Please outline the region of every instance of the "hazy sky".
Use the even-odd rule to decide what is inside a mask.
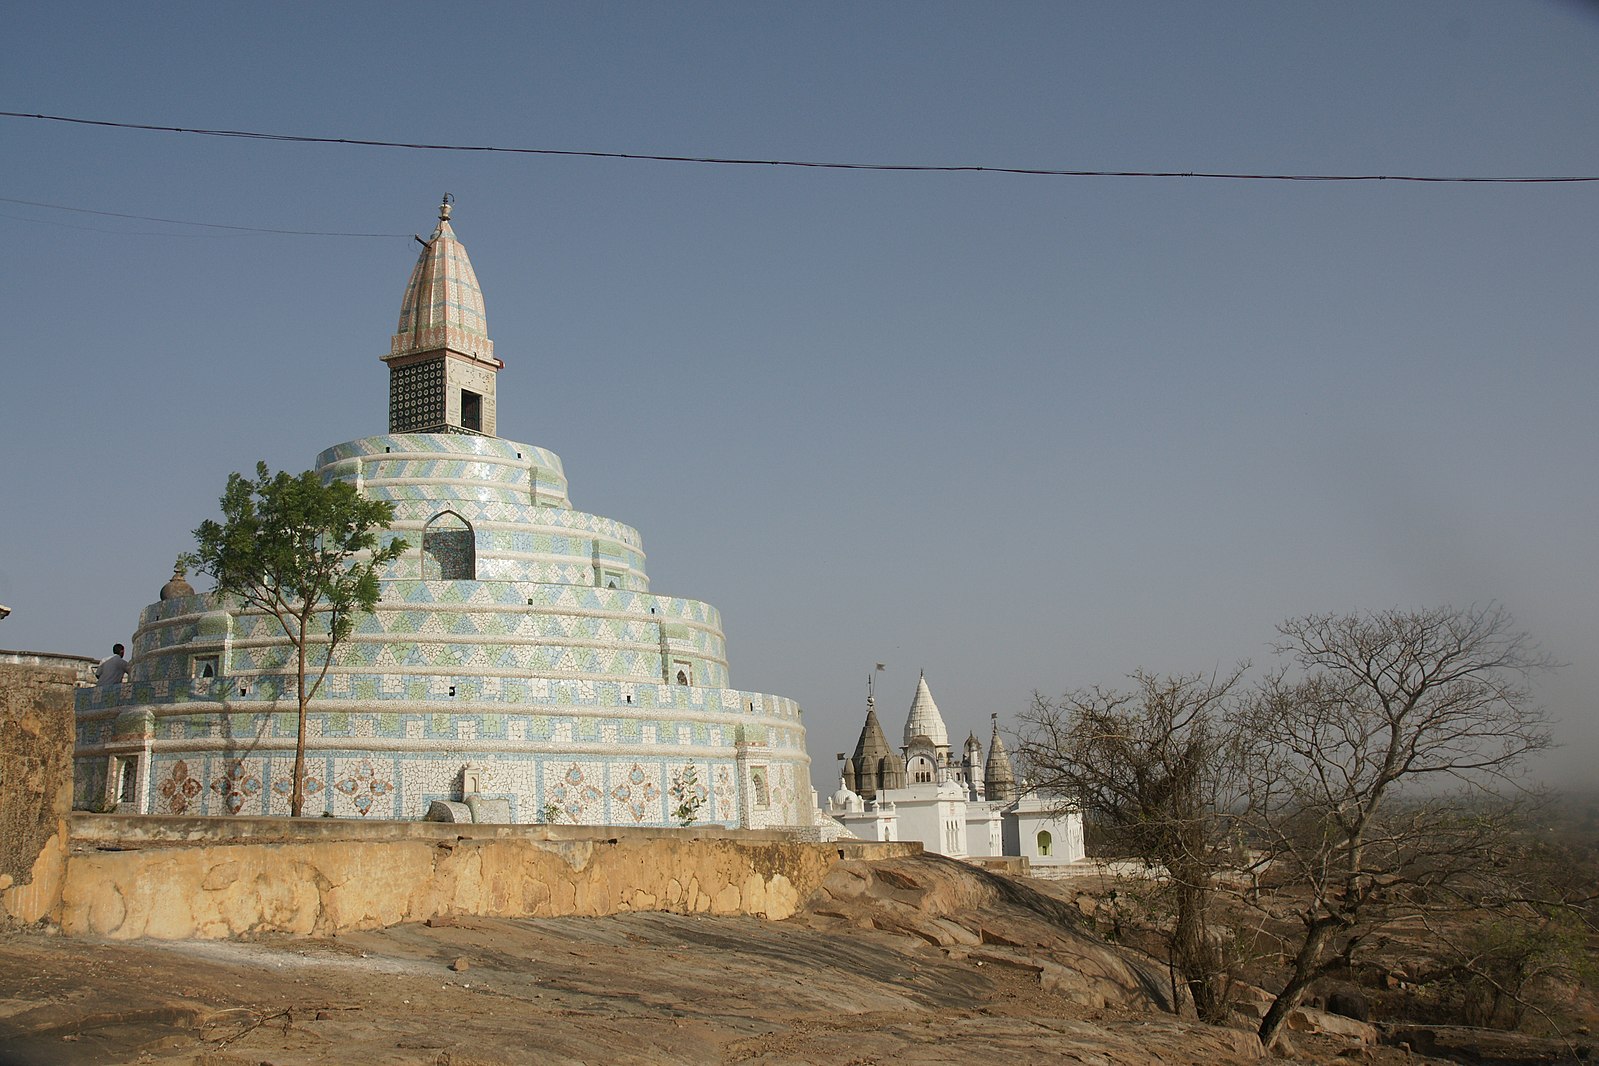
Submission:
[[[1599,416],[1599,185],[1351,184],[824,171],[262,142],[0,119],[0,211],[13,248],[0,262],[6,345],[0,412],[0,647],[101,654],[130,634],[234,469],[309,467],[322,447],[386,430],[386,350],[410,267],[446,190],[483,288],[499,357],[499,431],[563,456],[575,506],[640,528],[654,591],[705,599],[723,611],[735,685],[800,700],[820,785],[860,730],[866,673],[880,660],[884,725],[897,738],[922,666],[954,736],[1012,719],[1033,693],[1268,658],[1275,623],[1305,612],[1501,602],[1566,668],[1539,688],[1566,745],[1547,764],[1562,779],[1589,781],[1599,742]],[[401,4],[11,4],[0,109],[139,123],[398,141],[766,158],[1087,169],[1461,175],[1599,175],[1599,4],[1553,2],[1266,3]],[[379,238],[266,235],[70,212],[16,201],[230,226],[385,234]]]

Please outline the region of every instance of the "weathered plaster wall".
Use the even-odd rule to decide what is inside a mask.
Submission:
[[[67,867],[59,919],[65,932],[116,938],[215,938],[266,932],[319,935],[457,915],[512,917],[599,916],[634,910],[788,917],[811,895],[839,858],[884,857],[918,851],[917,845],[797,843],[775,834],[696,830],[595,830],[457,826],[425,823],[339,824],[326,821],[117,818],[75,815],[74,850]]]
[[[79,679],[75,668],[0,662],[0,925],[35,922],[50,913],[58,896],[67,857],[67,817],[71,806],[73,722],[73,690]]]

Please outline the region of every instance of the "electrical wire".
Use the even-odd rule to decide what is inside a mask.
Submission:
[[[107,217],[244,232],[286,235],[377,238],[410,237],[409,234],[314,231],[266,228],[199,222],[105,211],[5,197],[0,197],[0,202]]]
[[[864,163],[655,154],[589,150],[414,143],[339,137],[319,137],[237,130],[192,128],[120,122],[51,115],[0,111],[0,116],[99,127],[295,143],[344,145],[430,151],[515,154],[748,166],[870,171],[1002,174],[1059,177],[1146,178],[1208,179],[1305,182],[1380,182],[1521,184],[1580,183],[1599,182],[1599,176],[1450,176],[1390,174],[1301,174],[1177,171],[1061,169],[979,165],[940,165]]]

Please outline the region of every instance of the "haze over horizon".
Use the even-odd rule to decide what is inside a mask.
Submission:
[[[1120,683],[1132,669],[1186,673],[1268,660],[1276,622],[1313,612],[1500,602],[1565,667],[1538,685],[1563,745],[1537,768],[1551,783],[1588,786],[1599,745],[1599,492],[1599,358],[1599,184],[1336,183],[848,171],[399,149],[194,136],[0,117],[0,209],[15,247],[0,269],[12,333],[1,420],[0,648],[102,655],[131,632],[235,470],[309,468],[320,449],[386,429],[386,349],[408,273],[445,191],[484,292],[500,373],[499,433],[561,454],[575,506],[639,528],[654,592],[704,599],[723,613],[734,685],[794,697],[805,708],[814,783],[827,793],[864,717],[865,677],[879,661],[879,717],[896,742],[921,667],[955,739],[1015,719],[1033,693]],[[411,3],[278,7],[38,5],[13,10],[0,110],[134,123],[392,141],[721,157],[1092,170],[1472,176],[1599,176],[1599,4],[1374,1],[1325,6],[1265,3],[489,6],[452,11]]]

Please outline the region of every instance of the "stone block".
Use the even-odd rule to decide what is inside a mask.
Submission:
[[[446,801],[432,801],[426,816],[426,821],[452,823],[469,823],[474,821],[473,813],[469,805],[465,803]]]
[[[505,798],[493,798],[476,795],[468,795],[464,801],[471,813],[471,820],[478,823],[493,824],[512,824],[510,801]]]

